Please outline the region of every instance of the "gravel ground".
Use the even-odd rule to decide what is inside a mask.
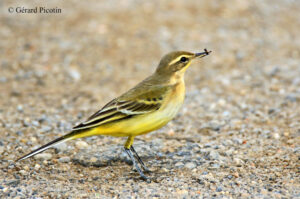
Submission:
[[[143,2],[130,0],[115,1],[28,1],[0,1],[0,172],[0,198],[201,198],[300,198],[300,61],[300,11],[300,0],[277,0],[177,1],[148,1]],[[144,161],[153,171],[147,175],[153,179],[150,183],[144,182],[132,168],[130,161],[122,150],[126,138],[94,137],[68,142],[25,161],[14,163],[15,159],[67,132],[72,126],[86,118],[111,99],[124,92],[152,73],[162,55],[174,50],[201,51],[205,48],[214,51],[211,55],[193,64],[186,73],[187,94],[185,103],[179,115],[165,127],[155,132],[136,138],[134,145]],[[31,8],[38,5],[62,8],[61,14],[25,14],[9,13],[7,8],[21,6]]]

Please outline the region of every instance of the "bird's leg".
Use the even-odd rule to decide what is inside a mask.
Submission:
[[[136,168],[142,179],[146,180],[148,179],[144,174],[141,169],[136,162],[132,153],[130,149],[128,149],[125,147],[124,147],[126,152],[132,161],[135,168]]]
[[[134,141],[134,136],[129,136],[125,143],[124,148],[126,149],[130,149],[130,148],[132,145]],[[135,165],[133,163],[133,169],[135,169]]]
[[[146,180],[148,179],[144,174],[138,164],[137,164],[133,154],[132,153],[131,149],[133,141],[134,141],[134,137],[133,136],[129,136],[124,146],[125,150],[127,154],[130,158],[132,161],[133,165],[136,169],[142,178],[142,179]]]
[[[150,172],[150,169],[146,167],[146,166],[141,159],[135,150],[133,146],[131,146],[130,149],[133,153],[138,161],[141,165],[144,171],[149,172]]]

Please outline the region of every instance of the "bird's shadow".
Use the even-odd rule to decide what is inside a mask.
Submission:
[[[123,155],[119,155],[115,154],[115,156],[113,156],[101,155],[92,157],[95,159],[89,158],[80,158],[74,157],[72,160],[73,163],[76,164],[86,167],[95,167],[99,168],[104,167],[116,165],[119,163],[125,163],[132,166],[133,164],[132,162],[127,156]],[[158,159],[155,155],[148,155],[144,156],[141,156],[141,158],[147,165],[147,163],[149,160]]]

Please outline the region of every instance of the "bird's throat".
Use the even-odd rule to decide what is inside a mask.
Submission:
[[[179,72],[173,74],[170,78],[169,82],[171,85],[175,85],[183,83],[184,85],[184,72],[179,71]]]

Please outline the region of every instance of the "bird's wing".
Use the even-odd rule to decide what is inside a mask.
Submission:
[[[163,99],[170,89],[170,86],[143,86],[130,90],[126,93],[118,98],[111,101],[107,104],[101,109],[91,116],[84,122],[74,127],[73,130],[79,130],[92,128],[97,126],[130,118],[135,116],[144,114],[152,112],[159,109],[161,107]]]

